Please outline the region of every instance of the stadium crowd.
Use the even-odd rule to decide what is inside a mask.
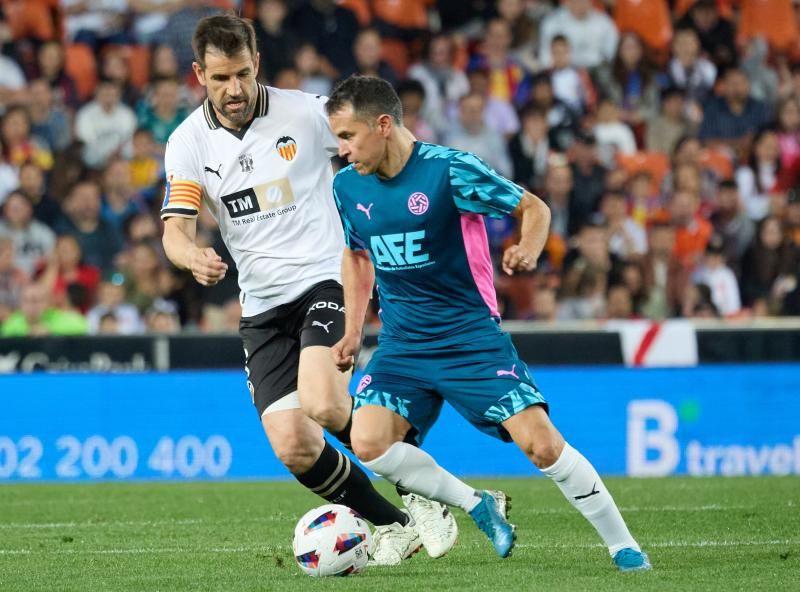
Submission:
[[[337,81],[353,73],[381,76],[394,84],[404,106],[404,124],[420,139],[474,152],[499,172],[543,198],[552,211],[551,235],[536,271],[512,276],[496,273],[498,296],[505,319],[561,320],[696,317],[741,318],[800,315],[800,2],[789,0],[496,0],[0,0],[0,336],[237,330],[240,311],[233,261],[224,282],[205,289],[168,263],[162,250],[159,211],[164,193],[163,150],[169,135],[205,97],[191,70],[191,34],[198,20],[221,10],[235,10],[254,20],[261,57],[261,82],[326,95]],[[518,230],[516,219],[486,219],[495,264]],[[199,216],[199,241],[227,255],[214,221],[206,210]]]

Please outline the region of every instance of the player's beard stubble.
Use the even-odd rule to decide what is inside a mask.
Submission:
[[[240,95],[235,97],[225,96],[221,104],[214,104],[215,109],[226,119],[235,125],[242,126],[249,121],[255,109],[256,98],[255,88],[250,92],[246,92],[242,87]],[[243,102],[244,106],[241,108],[230,109],[229,104],[238,102]]]

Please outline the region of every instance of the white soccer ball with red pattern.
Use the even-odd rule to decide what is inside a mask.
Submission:
[[[314,577],[354,575],[367,567],[369,553],[373,548],[372,534],[366,521],[355,511],[343,505],[329,504],[310,510],[300,519],[295,529],[293,541],[293,552],[298,565],[307,574]]]

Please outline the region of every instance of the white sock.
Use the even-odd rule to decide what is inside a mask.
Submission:
[[[553,480],[573,506],[577,508],[595,528],[607,546],[612,556],[625,547],[640,550],[640,548],[630,533],[613,499],[593,466],[576,450],[565,442],[565,447],[558,459],[552,466],[542,469],[543,473]]]
[[[430,455],[415,446],[402,442],[396,442],[381,456],[363,464],[376,474],[409,491],[430,499],[449,505],[459,507],[469,512],[479,503],[481,497],[475,490],[438,465]]]

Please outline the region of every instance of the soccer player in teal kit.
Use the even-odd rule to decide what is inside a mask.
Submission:
[[[503,518],[504,497],[474,490],[439,466],[431,456],[412,444],[420,444],[446,400],[479,430],[508,442],[512,439],[598,531],[619,570],[637,571],[651,568],[647,556],[632,537],[611,496],[593,466],[561,436],[549,419],[546,403],[507,335],[501,330],[483,216],[513,214],[521,219],[521,239],[503,253],[502,266],[506,273],[533,269],[547,239],[550,211],[540,199],[497,174],[474,155],[417,141],[402,125],[401,103],[389,83],[377,78],[351,77],[337,87],[326,106],[332,128],[339,141],[339,154],[351,163],[334,178],[334,195],[343,223],[347,245],[342,266],[346,314],[345,336],[332,349],[340,370],[350,369],[360,345],[366,308],[377,278],[382,328],[378,346],[357,389],[352,435],[353,450],[370,470],[407,490],[466,510],[492,542],[499,556],[507,557],[514,545],[513,527]]]

